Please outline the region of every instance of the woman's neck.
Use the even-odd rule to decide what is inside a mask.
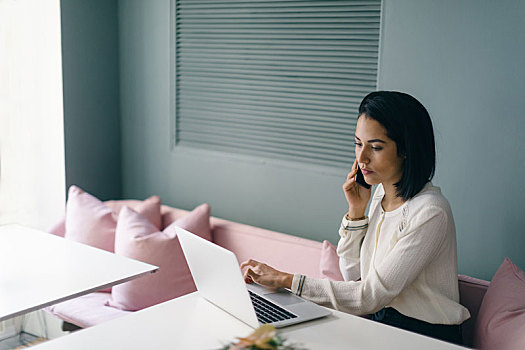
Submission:
[[[402,197],[399,197],[397,193],[397,189],[395,185],[391,185],[383,184],[383,189],[384,187],[385,194],[382,200],[381,204],[384,211],[389,212],[394,210],[400,207],[405,202]]]

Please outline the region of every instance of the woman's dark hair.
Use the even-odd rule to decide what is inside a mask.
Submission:
[[[417,99],[405,93],[390,91],[379,91],[368,94],[361,103],[359,109],[359,116],[364,115],[377,121],[386,129],[387,136],[396,143],[398,155],[404,158],[403,167],[403,174],[401,180],[396,184],[397,194],[405,200],[412,198],[433,178],[435,170],[435,143],[432,123],[428,111]]]

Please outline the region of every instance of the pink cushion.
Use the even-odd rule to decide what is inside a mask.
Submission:
[[[68,200],[66,204],[65,233],[63,237],[101,249],[114,252],[115,231],[117,223],[118,212],[95,197],[76,186],[72,185],[69,189]],[[133,201],[134,208],[143,215],[160,228],[161,222],[160,206],[161,207],[160,197],[156,196],[152,196],[144,201]],[[106,292],[110,292],[112,288],[107,288],[100,291]]]
[[[178,219],[161,232],[143,216],[127,207],[122,208],[117,225],[115,241],[115,253],[134,259],[159,266],[159,272],[118,285],[114,286],[108,305],[124,310],[135,311],[169,300],[196,290],[193,280],[176,235],[175,227],[180,227],[211,241],[210,227],[209,223],[210,209],[208,204],[202,204],[187,215]]]
[[[114,251],[114,243],[115,231],[117,220],[117,213],[100,200],[74,185],[69,188],[68,200],[66,205],[65,238],[72,240],[112,252]],[[160,198],[157,196],[153,196],[142,202],[138,202],[135,209],[160,229],[161,222],[160,209]]]
[[[57,304],[49,306],[45,310],[65,321],[76,325],[83,328],[87,328],[112,319],[128,314],[129,312],[120,310],[104,305],[110,297],[110,294],[105,292],[96,292],[73,299]]]
[[[320,263],[320,272],[321,278],[326,278],[330,280],[337,281],[342,281],[344,280],[340,271],[339,264],[339,257],[337,254],[336,246],[324,239],[322,247]]]
[[[162,228],[166,228],[167,227],[175,221],[185,216],[189,213],[189,211],[181,209],[170,207],[162,204],[161,208],[162,224]]]
[[[60,221],[56,222],[52,227],[48,229],[48,232],[58,236],[63,237],[65,236],[65,217],[63,217]]]
[[[481,349],[496,349],[500,350],[513,349],[525,349],[525,272],[521,270],[506,257],[503,263],[494,276],[485,295],[481,305],[477,319],[474,342],[475,347]]]
[[[111,200],[103,202],[110,208],[118,215],[118,214],[123,206],[128,206],[133,209],[137,211],[141,211],[142,201],[136,200],[130,199],[132,200]],[[156,216],[150,216],[150,220],[160,229],[169,226],[163,224],[164,220],[163,218],[164,214],[169,213],[176,210],[181,212],[180,216],[187,214],[187,211],[179,209],[172,208],[161,204],[161,217],[159,222]],[[65,215],[61,220],[55,223],[48,231],[48,232],[61,237],[65,237]],[[147,199],[152,201],[156,200],[157,196],[153,196]],[[160,197],[159,200],[160,203]]]

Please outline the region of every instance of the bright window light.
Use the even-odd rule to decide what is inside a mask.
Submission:
[[[46,230],[64,214],[65,192],[64,142],[63,111],[60,6],[60,0],[0,0],[0,224],[17,223],[40,229]]]

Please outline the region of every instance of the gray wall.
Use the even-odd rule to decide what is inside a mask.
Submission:
[[[455,214],[458,236],[460,272],[489,279],[506,256],[525,269],[525,236],[521,231],[523,220],[521,204],[525,198],[523,178],[525,172],[522,110],[524,70],[520,65],[525,59],[523,38],[525,23],[523,0],[417,1],[385,0],[384,5],[379,88],[406,91],[416,96],[428,107],[435,124],[438,154],[437,174],[434,183],[440,186],[450,201]],[[347,171],[244,156],[175,147],[170,150],[170,0],[127,0],[119,2],[120,88],[121,105],[123,197],[141,198],[158,193],[166,204],[189,209],[203,202],[210,203],[215,216],[315,239],[336,242],[340,219],[347,207],[340,188]],[[355,156],[348,154],[348,167]]]
[[[450,202],[455,216],[458,241],[459,268],[461,272],[489,279],[506,256],[525,269],[525,211],[522,204],[525,199],[525,140],[523,136],[525,121],[523,104],[525,93],[525,3],[521,0],[417,1],[385,1],[382,35],[382,59],[379,88],[402,90],[414,95],[428,108],[433,118],[437,139],[437,171],[434,183],[439,184]]]
[[[121,96],[123,151],[124,196],[142,198],[152,194],[159,194],[165,203],[179,207],[189,209],[203,202],[211,203],[212,215],[316,239],[328,238],[335,242],[340,219],[345,210],[344,196],[339,192],[346,171],[307,166],[251,157],[235,156],[225,153],[180,148],[170,149],[170,49],[169,38],[170,18],[169,14],[170,6],[169,0],[157,1],[126,1],[119,2],[120,30]],[[352,163],[353,155],[349,154],[348,164]]]
[[[120,130],[118,48],[118,31],[117,0],[96,0],[92,1],[74,0],[61,1],[62,49],[64,104],[64,118],[66,173],[66,187],[75,184],[103,199],[117,198],[121,196],[122,188],[121,177],[121,147]]]

